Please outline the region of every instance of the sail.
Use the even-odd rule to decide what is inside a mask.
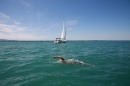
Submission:
[[[65,23],[63,19],[63,25],[62,32],[60,38],[56,38],[56,40],[54,40],[54,43],[66,43],[66,32]]]
[[[63,23],[63,27],[61,35],[61,40],[66,41],[66,30],[64,20]]]

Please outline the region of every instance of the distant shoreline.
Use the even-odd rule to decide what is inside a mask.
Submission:
[[[55,40],[12,40],[0,39],[0,42],[53,42]],[[67,42],[73,42],[86,41],[130,41],[130,40],[67,40]]]

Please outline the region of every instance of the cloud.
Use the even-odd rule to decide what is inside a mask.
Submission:
[[[0,39],[5,39],[16,40],[17,37],[17,40],[42,40],[46,37],[33,35],[30,34],[20,33],[16,35],[17,34],[6,35],[8,34],[5,35],[4,33],[0,33],[0,37],[3,37],[1,38]]]
[[[7,25],[7,23],[20,25],[21,23],[11,18],[9,18],[11,17],[1,12],[0,13],[0,23],[6,23]]]
[[[67,21],[67,25],[77,25],[78,24],[78,20],[69,20],[71,21]]]
[[[29,8],[33,7],[27,2],[23,0],[20,0],[20,4],[21,3],[28,8]]]
[[[44,36],[42,36],[38,34],[34,33],[34,29],[32,28],[30,28],[26,26],[20,26],[21,23],[17,21],[16,21],[10,17],[5,14],[0,12],[0,39],[10,39],[15,40],[17,38],[19,40],[42,40],[46,37]]]
[[[72,29],[73,28],[69,28],[67,29],[68,31]]]
[[[27,30],[28,29],[30,28],[24,27],[20,27],[16,25],[10,25],[4,24],[0,24],[0,39],[11,39],[15,40],[17,36],[18,40],[41,40],[45,38],[45,37],[32,34],[30,33],[32,32],[28,33]]]
[[[10,17],[1,12],[0,13],[0,20],[2,18],[6,19],[10,19]]]
[[[55,28],[60,24],[53,24],[48,27],[42,30],[44,32]]]
[[[0,23],[5,23],[9,22],[10,18],[10,17],[1,12],[0,13]]]
[[[78,20],[70,20],[66,22],[67,26],[68,27],[70,28],[67,29],[68,31],[73,29],[72,25],[73,26],[74,26],[78,24]]]
[[[14,21],[14,24],[18,24],[16,25],[22,24],[20,22],[16,21]]]
[[[15,25],[10,25],[4,24],[0,24],[0,31],[6,33],[16,32],[20,31],[24,31],[25,27],[19,27]]]

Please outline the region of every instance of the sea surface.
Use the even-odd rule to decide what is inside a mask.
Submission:
[[[0,42],[0,86],[130,86],[130,41],[78,41],[74,42],[72,41],[67,43],[59,44],[55,44],[52,42]],[[77,64],[69,64],[61,63],[59,59],[55,59],[51,58],[54,56],[62,56],[66,59],[73,61],[75,61],[84,63],[93,64],[89,66]]]

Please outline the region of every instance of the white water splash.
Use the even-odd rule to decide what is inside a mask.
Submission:
[[[66,62],[62,62],[62,60],[60,59],[57,61],[52,63],[62,63],[71,64],[80,65],[93,66],[95,66],[90,64],[89,64],[82,61],[80,61],[76,59],[72,59],[74,58],[70,59],[67,59]]]

